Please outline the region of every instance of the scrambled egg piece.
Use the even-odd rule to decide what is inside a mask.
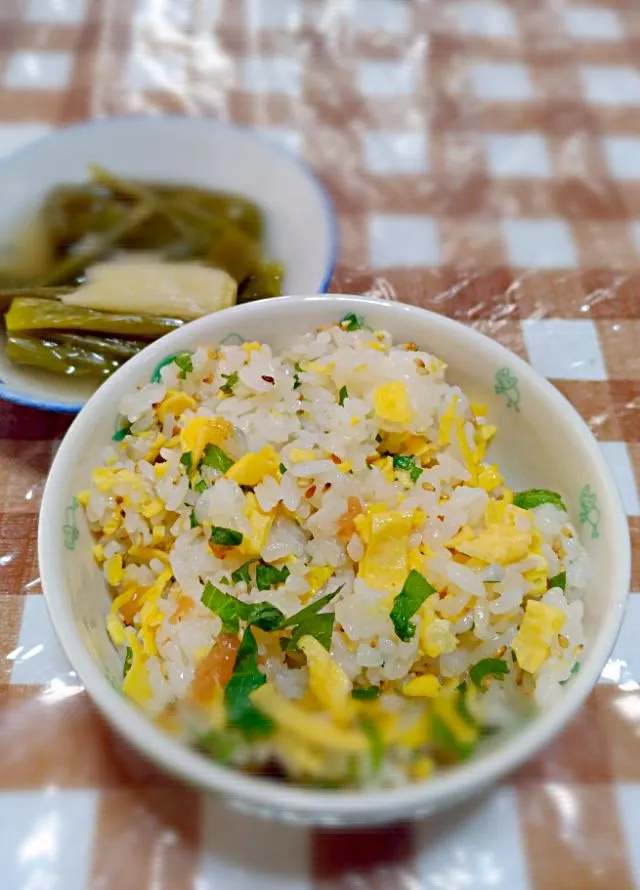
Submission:
[[[329,566],[319,566],[310,568],[306,575],[306,580],[309,585],[309,591],[305,596],[310,597],[316,594],[334,574],[335,569]]]
[[[218,417],[195,417],[184,426],[180,433],[180,445],[183,453],[192,452],[192,466],[197,466],[202,458],[207,444],[222,446],[225,441],[233,433],[233,426],[229,421]]]
[[[422,676],[414,677],[405,684],[402,689],[402,692],[405,696],[414,697],[435,698],[440,691],[441,687],[439,680],[435,675],[424,675]]]
[[[376,415],[382,419],[388,421],[405,424],[410,422],[412,415],[411,406],[406,388],[400,381],[392,381],[378,386],[374,391],[374,406]]]
[[[106,622],[106,629],[112,641],[115,646],[123,646],[126,641],[124,626],[118,617],[114,612],[107,615]]]
[[[278,693],[274,685],[270,683],[266,683],[251,693],[250,698],[255,707],[274,721],[282,731],[286,731],[308,743],[320,747],[350,753],[362,753],[368,750],[368,743],[365,734],[359,730],[351,730],[339,728],[327,721],[320,715],[310,713],[300,706],[286,699]]]
[[[135,634],[129,633],[127,641],[132,653],[131,665],[123,681],[123,692],[138,704],[143,705],[149,701],[152,694],[146,664],[146,658],[142,647]]]
[[[122,554],[116,553],[107,560],[104,566],[104,572],[107,583],[115,587],[119,585],[122,581],[124,576],[123,561]]]
[[[488,527],[481,531],[471,540],[456,543],[457,551],[468,556],[482,560],[488,564],[497,563],[504,565],[525,558],[534,544],[534,530],[531,524],[531,518],[526,511],[509,504],[505,501],[490,500],[485,509],[485,520]],[[525,515],[529,526],[528,530],[520,531],[515,526],[515,520],[518,515]]]
[[[314,461],[316,458],[315,452],[311,449],[292,448],[289,453],[289,460],[294,463],[300,463]]]
[[[132,486],[136,490],[146,490],[142,478],[131,471],[127,469],[115,469],[107,467],[94,469],[92,476],[92,481],[97,490],[104,493],[108,492],[115,486],[119,484],[124,484]]]
[[[159,655],[155,640],[156,631],[162,623],[164,617],[162,611],[153,603],[148,601],[144,603],[139,615],[141,626],[140,633],[140,637],[145,654],[149,656]]]
[[[499,486],[503,484],[504,479],[498,470],[496,465],[486,465],[481,467],[478,472],[477,481],[477,485],[489,493]]]
[[[438,434],[438,445],[445,446],[450,443],[455,419],[458,402],[458,396],[455,392],[452,398],[442,415],[440,422]]]
[[[373,588],[395,594],[399,592],[408,574],[409,539],[413,523],[413,512],[405,513],[398,511],[374,512],[368,509],[367,514],[358,516],[354,520],[358,532],[365,543],[365,553],[359,565],[358,574]]]
[[[156,412],[159,419],[163,424],[167,415],[171,414],[178,418],[188,409],[195,410],[196,406],[196,400],[184,392],[169,390],[161,403],[157,407]]]
[[[479,730],[477,725],[467,723],[461,716],[456,707],[456,697],[449,692],[445,692],[434,699],[432,705],[434,715],[440,719],[460,745],[467,745],[471,746],[475,744],[478,738]]]
[[[323,707],[327,709],[336,720],[343,721],[349,714],[351,710],[351,704],[350,693],[352,685],[347,675],[320,642],[311,635],[303,635],[298,642],[299,649],[306,655],[309,674],[309,688]]]
[[[386,482],[391,483],[395,482],[395,473],[393,465],[393,458],[389,456],[382,457],[372,462],[371,466],[375,466],[381,473]]]
[[[512,646],[519,666],[529,673],[535,673],[542,665],[549,655],[551,643],[557,635],[565,622],[566,616],[559,608],[542,603],[534,599],[529,599],[527,603],[524,617],[520,628],[513,641]]]
[[[248,453],[244,455],[225,473],[225,477],[234,481],[239,485],[250,486],[258,485],[267,476],[279,477],[279,458],[273,447],[269,445],[263,448],[257,453]]]
[[[458,647],[459,641],[451,630],[451,622],[445,619],[435,617],[432,605],[425,608],[426,602],[422,608],[423,622],[420,633],[420,649],[427,656],[433,658],[453,652]]]
[[[238,553],[248,556],[259,556],[265,544],[274,519],[273,515],[269,513],[264,513],[260,510],[256,495],[252,492],[246,493],[244,511],[249,521],[251,532],[243,536],[241,544],[236,548]]]

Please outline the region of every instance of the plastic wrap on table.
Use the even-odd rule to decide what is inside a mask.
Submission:
[[[167,114],[207,115],[251,127],[307,160],[331,194],[338,216],[340,252],[331,289],[417,304],[470,324],[527,358],[571,400],[594,431],[620,484],[634,544],[633,589],[639,588],[640,333],[640,76],[637,69],[640,12],[622,0],[577,4],[562,0],[241,0],[111,0],[83,3],[72,0],[8,1],[0,11],[5,82],[0,99],[0,152],[19,147],[51,126],[107,115]],[[35,546],[38,509],[47,469],[69,421],[0,401],[0,824],[1,886],[155,890],[233,887],[393,890],[477,887],[583,890],[640,886],[640,771],[637,753],[640,710],[637,597],[632,595],[621,637],[595,691],[564,734],[501,786],[450,814],[388,829],[325,832],[258,821],[178,784],[143,761],[98,716],[56,642],[41,593]]]

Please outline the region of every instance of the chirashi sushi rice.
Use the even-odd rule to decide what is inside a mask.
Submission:
[[[122,398],[118,430],[87,490],[78,495],[95,536],[94,553],[114,597],[106,628],[124,663],[122,691],[166,729],[221,763],[322,787],[390,786],[427,778],[436,768],[468,758],[487,735],[549,704],[579,666],[583,640],[581,599],[588,571],[585,554],[560,494],[542,489],[514,493],[485,452],[496,431],[483,404],[470,404],[461,389],[446,382],[444,363],[411,343],[393,344],[387,332],[370,330],[352,313],[338,323],[295,339],[281,355],[256,342],[202,347],[168,358],[149,382]]]

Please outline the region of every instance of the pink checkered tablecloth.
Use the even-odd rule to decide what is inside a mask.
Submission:
[[[308,160],[329,190],[339,215],[341,253],[331,289],[411,302],[468,322],[524,356],[570,399],[590,425],[620,486],[634,546],[633,590],[640,590],[640,506],[637,487],[640,463],[640,6],[633,0],[129,0],[0,0],[0,157],[61,125],[102,115],[174,112],[211,115],[253,126]],[[504,784],[463,808],[432,820],[368,831],[319,831],[254,821],[170,781],[133,755],[97,716],[54,639],[42,598],[35,553],[37,514],[47,469],[68,421],[0,401],[0,890],[187,890],[419,890],[597,890],[640,888],[640,598],[633,594],[618,645],[588,703],[561,738]]]

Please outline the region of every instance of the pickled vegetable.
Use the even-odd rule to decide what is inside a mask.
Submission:
[[[243,303],[270,297],[280,296],[282,292],[282,285],[284,278],[284,267],[278,263],[264,263],[259,265],[256,271],[244,281],[240,287],[238,295],[238,302]]]
[[[128,358],[115,356],[112,352],[101,352],[90,343],[80,345],[66,342],[61,338],[45,336],[41,337],[23,337],[9,335],[7,342],[7,356],[14,364],[25,364],[64,376],[105,378],[115,371]]]
[[[5,325],[10,335],[22,332],[59,330],[64,331],[86,331],[119,335],[138,339],[151,340],[179,327],[183,323],[180,319],[157,316],[102,312],[34,298],[18,298],[13,301],[9,310],[5,315]]]

